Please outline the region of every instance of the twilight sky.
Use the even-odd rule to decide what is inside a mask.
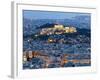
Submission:
[[[34,11],[30,10],[23,10],[23,17],[29,19],[72,19],[73,17],[80,16],[90,16],[90,14],[88,13],[82,13],[68,12],[61,12],[47,11],[40,11],[32,10]]]

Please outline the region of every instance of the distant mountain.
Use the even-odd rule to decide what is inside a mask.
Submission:
[[[44,24],[37,28],[37,29],[41,28],[39,29],[46,28],[53,28],[55,26],[53,25],[57,25],[53,23],[51,24],[52,23],[47,23],[45,24]]]
[[[29,19],[23,18],[23,34],[25,35],[29,35],[37,33],[39,31],[40,31],[41,28],[44,28],[53,27],[56,23],[61,24],[65,26],[73,26],[77,28],[79,32],[80,30],[81,34],[83,31],[83,34],[86,30],[86,33],[88,29],[89,30],[91,26],[91,20],[90,16],[75,16],[77,17],[73,17],[72,19]]]
[[[23,21],[23,25],[25,26],[30,24],[32,28],[35,28],[33,29],[40,27],[42,25],[44,25],[48,23],[51,24],[58,23],[64,25],[69,25],[74,26],[80,28],[85,28],[89,29],[90,27],[91,21],[91,17],[89,16],[77,16],[75,17],[71,18],[73,19],[31,19],[33,20],[24,18]]]

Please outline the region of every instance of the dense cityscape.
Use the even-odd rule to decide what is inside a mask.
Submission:
[[[49,20],[51,19],[46,20],[43,24],[40,24],[41,20],[32,20],[24,19],[23,28],[24,32],[23,30],[23,69],[33,69],[48,68],[52,68],[69,67],[76,67],[87,66],[91,66],[91,34],[90,27],[89,27],[86,28],[81,26],[89,26],[89,24],[86,25],[86,22],[82,23],[79,24],[81,25],[74,25],[72,22],[72,26],[71,23],[71,21],[68,23],[63,24],[61,20],[55,20],[57,19]],[[36,22],[35,23],[35,24],[32,23]],[[82,27],[77,27],[80,26]],[[65,21],[64,19],[63,21]],[[81,20],[81,17],[80,18]],[[40,25],[37,25],[38,24]],[[69,25],[66,25],[67,24]],[[34,26],[36,27],[33,27]]]

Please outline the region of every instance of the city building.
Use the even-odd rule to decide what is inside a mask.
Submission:
[[[51,28],[43,28],[40,32],[41,35],[45,35],[58,34],[68,33],[72,33],[77,32],[76,28],[72,26],[69,26],[65,27],[62,25],[57,24],[55,25]]]

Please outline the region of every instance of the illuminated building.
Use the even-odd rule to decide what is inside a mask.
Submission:
[[[69,30],[70,34],[71,33],[77,32],[75,27],[70,27]]]
[[[54,25],[54,28],[59,30],[63,30],[64,28],[64,26],[62,25]]]
[[[40,32],[41,35],[45,35],[44,34],[46,35],[57,34],[69,33],[72,33],[77,32],[76,28],[74,27],[70,27],[72,26],[65,27],[62,25],[57,24],[55,25],[51,28],[43,28]]]

